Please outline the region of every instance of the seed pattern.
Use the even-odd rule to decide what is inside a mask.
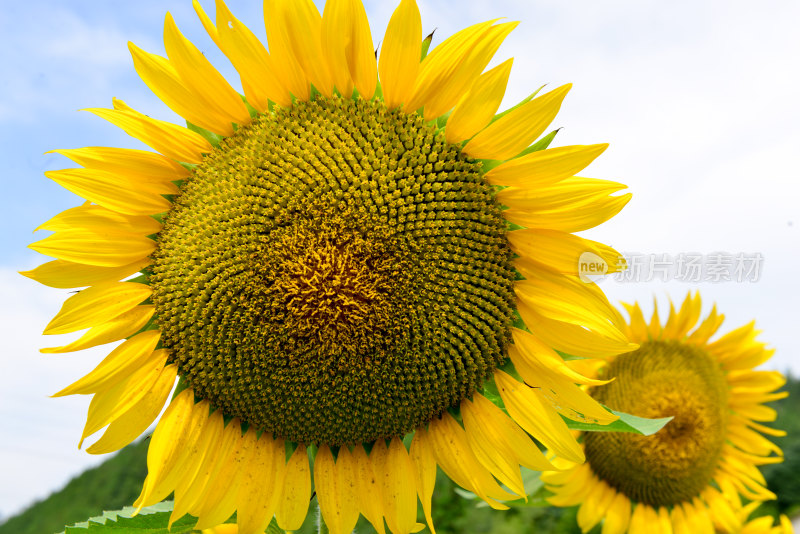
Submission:
[[[726,434],[728,389],[726,380],[720,367],[704,349],[671,340],[644,342],[637,351],[618,356],[609,366],[604,378],[615,380],[590,392],[594,398],[612,408],[647,418],[674,417],[662,430],[651,436],[600,432],[584,434],[586,456],[591,469],[601,478],[634,501],[656,506],[668,506],[693,499],[710,483],[720,457]]]
[[[162,341],[197,396],[211,401],[222,413],[295,442],[339,445],[403,435],[475,392],[504,358],[512,321],[514,272],[502,213],[480,172],[480,164],[464,155],[418,115],[387,110],[381,102],[337,98],[301,102],[261,117],[223,141],[185,181],[159,235],[150,277]]]

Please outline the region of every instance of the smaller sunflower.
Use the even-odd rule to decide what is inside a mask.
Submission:
[[[783,461],[781,450],[762,435],[781,436],[785,433],[760,424],[775,420],[776,412],[763,404],[785,397],[787,392],[775,393],[786,381],[779,372],[753,370],[775,353],[756,338],[759,333],[752,322],[710,342],[725,318],[714,307],[706,319],[697,326],[701,312],[701,296],[689,294],[677,312],[672,304],[666,324],[662,326],[657,308],[648,324],[638,304],[625,305],[630,318],[626,331],[631,341],[641,344],[638,350],[585,364],[587,376],[612,382],[590,391],[592,397],[611,408],[649,418],[675,417],[663,430],[651,436],[614,433],[586,433],[581,437],[587,461],[580,465],[563,462],[564,471],[542,474],[547,489],[555,494],[548,501],[555,506],[581,505],[576,519],[585,533],[603,520],[602,534],[658,532],[703,534],[718,531],[732,533],[743,526],[734,504],[740,496],[756,502],[774,498],[757,466]]]
[[[773,525],[774,521],[773,517],[769,515],[758,517],[748,521],[748,519],[758,508],[762,504],[756,500],[743,506],[740,500],[737,496],[734,500],[736,507],[736,514],[741,523],[741,527],[733,532],[736,534],[794,534],[794,529],[792,523],[786,515],[780,515],[778,523]]]

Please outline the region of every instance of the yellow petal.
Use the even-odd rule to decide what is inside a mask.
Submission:
[[[212,147],[208,141],[200,135],[185,128],[163,121],[155,120],[127,107],[120,101],[115,101],[115,107],[119,106],[127,109],[112,109],[93,108],[86,110],[110,122],[162,154],[179,162],[196,163],[202,163],[202,154],[211,152]]]
[[[413,112],[422,107],[426,108],[425,120],[433,119],[427,111],[428,104],[435,98],[438,93],[448,86],[449,82],[456,75],[469,53],[475,48],[491,26],[495,21],[488,21],[470,26],[458,32],[447,39],[428,54],[421,63],[414,89],[405,106],[406,112]]]
[[[157,234],[161,229],[161,224],[153,218],[148,216],[131,216],[122,214],[97,205],[84,204],[85,205],[66,210],[55,216],[39,226],[36,230],[43,229],[53,231],[58,231],[76,229],[99,231],[109,230],[144,235]]]
[[[211,414],[211,419],[222,419],[221,435],[212,450],[205,456],[195,479],[182,492],[180,506],[189,513],[198,517],[198,511],[203,504],[203,496],[224,483],[220,478],[226,461],[241,442],[241,430],[238,420],[232,420],[226,427],[221,411],[218,410]],[[209,420],[209,424],[212,428],[221,426],[219,422]],[[226,517],[232,515],[233,509]],[[231,506],[235,506],[235,499]],[[236,490],[233,495],[236,497]]]
[[[329,97],[333,96],[333,78],[330,72],[322,46],[322,18],[317,8],[311,0],[279,0],[275,2],[278,8],[282,10],[281,14],[284,21],[286,35],[295,59],[303,69],[309,81],[324,96]]]
[[[516,498],[515,494],[508,493],[500,487],[488,471],[480,463],[469,446],[465,432],[446,410],[442,415],[441,419],[435,418],[429,423],[428,433],[437,463],[452,480],[480,497],[495,509],[508,509],[505,505],[497,502],[497,500],[511,500]]]
[[[189,176],[190,171],[178,163],[162,155],[146,151],[111,147],[84,147],[86,148],[53,150],[46,153],[57,153],[66,157],[83,167],[106,171],[116,174],[120,174],[144,182],[165,182],[181,180]]]
[[[298,62],[292,50],[290,38],[284,15],[283,4],[284,0],[264,0],[264,17],[269,51],[274,67],[274,71],[280,78],[282,85],[286,87],[293,96],[301,101],[307,101],[310,97],[309,81],[304,70]],[[345,31],[345,27],[341,27],[339,31]]]
[[[608,144],[598,144],[594,145],[576,145],[552,148],[533,152],[506,162],[486,173],[485,177],[488,182],[494,185],[500,185],[535,188],[547,184],[551,184],[572,176],[586,168],[593,161],[607,148]]]
[[[215,27],[202,10],[198,2],[194,0],[193,4],[204,25],[217,44],[230,60],[239,73],[248,103],[262,113],[268,112],[270,100],[281,106],[287,107],[291,105],[291,97],[289,91],[283,84],[272,59],[264,46],[252,32],[242,22],[235,18],[222,0],[216,1],[216,14],[217,26]]]
[[[504,217],[510,222],[527,227],[546,228],[570,233],[586,230],[599,225],[617,215],[633,196],[629,193],[618,196],[601,195],[597,197],[572,202],[559,206],[554,209],[532,211],[525,208],[513,208],[503,211]]]
[[[130,264],[119,267],[105,267],[76,263],[63,260],[55,260],[41,265],[30,271],[22,271],[19,273],[49,287],[60,288],[71,288],[82,287],[120,280],[138,272],[151,263],[149,258],[144,258]]]
[[[240,534],[260,534],[264,532],[272,519],[279,497],[278,491],[283,485],[284,480],[285,458],[284,440],[273,438],[270,432],[264,432],[256,444],[255,452],[245,467],[237,501],[237,520]]]
[[[278,500],[276,512],[277,525],[282,529],[289,531],[299,530],[307,515],[311,494],[311,479],[307,449],[303,444],[299,444],[290,458],[285,470],[285,477],[282,491]]]
[[[186,461],[197,465],[198,469],[191,476],[187,476],[177,481],[174,493],[174,503],[172,512],[170,516],[168,526],[171,527],[174,522],[189,512],[196,497],[196,492],[201,491],[207,483],[207,478],[211,473],[218,458],[217,450],[225,445],[224,432],[224,418],[220,410],[216,410],[209,417],[195,447]]]
[[[178,480],[195,466],[186,466],[185,460],[195,446],[202,431],[205,427],[209,417],[208,402],[202,402],[195,406],[194,401],[194,391],[188,387],[172,400],[160,420],[151,438],[147,458],[148,475],[140,495],[134,503],[137,513],[144,507],[160,502],[173,491]]]
[[[417,491],[415,483],[414,466],[401,440],[395,437],[390,443],[383,464],[380,468],[381,476],[383,482],[381,496],[383,500],[383,508],[387,524],[392,533],[401,534],[408,534],[412,532],[416,524],[416,513]]]
[[[612,489],[603,481],[599,481],[594,487],[594,491],[581,505],[577,515],[577,520],[580,527],[583,532],[588,532],[602,520],[616,493],[616,491]]]
[[[161,213],[170,209],[172,203],[161,195],[177,192],[173,184],[135,182],[122,176],[95,169],[76,168],[45,172],[46,176],[70,191],[80,196],[111,210],[128,215],[149,215]]]
[[[433,525],[431,501],[436,479],[436,463],[431,444],[426,432],[419,428],[415,433],[412,442],[409,453],[415,468],[415,480],[420,502],[422,503],[423,511],[429,528],[432,534],[436,533]]]
[[[582,463],[585,458],[582,450],[564,422],[551,406],[545,402],[535,389],[521,383],[502,371],[495,370],[494,375],[500,394],[510,415],[518,425],[542,443],[551,451],[558,456],[574,462]]]
[[[152,292],[150,287],[143,284],[127,282],[110,282],[85,289],[67,299],[59,312],[47,326],[44,334],[58,334],[67,333],[102,324],[115,317],[130,310],[149,297]]]
[[[194,528],[201,530],[218,524],[228,519],[234,512],[244,470],[243,466],[247,465],[255,447],[255,431],[242,435],[240,421],[237,419],[230,422],[225,428],[225,432],[233,434],[236,439],[233,447],[228,451],[223,452],[218,470],[192,510],[192,514],[198,516],[198,522]]]
[[[472,137],[488,125],[499,107],[504,96],[513,61],[513,57],[481,75],[469,91],[456,106],[453,112],[448,119],[446,127],[446,140],[450,143],[459,143]]]
[[[523,465],[532,470],[542,471],[555,469],[553,465],[548,461],[527,434],[512,420],[490,401],[476,392],[473,397],[473,401],[462,401],[462,413],[467,434],[473,449],[479,448],[484,450],[484,456],[500,456],[502,463],[502,458],[513,459],[517,465],[513,466],[515,470],[519,471],[518,465]],[[465,415],[463,409],[464,405],[469,414]],[[482,436],[486,440],[481,440],[478,436]]]
[[[419,70],[422,38],[421,19],[419,10],[415,0],[402,0],[394,12],[389,22],[381,48],[379,64],[379,74],[383,93],[384,103],[389,109],[393,109],[403,104],[411,96]]]
[[[218,132],[230,136],[233,132],[230,122],[234,122],[241,125],[249,124],[251,119],[246,107],[238,94],[197,48],[182,35],[177,27],[170,13],[165,16],[164,38],[165,48],[171,64],[177,72],[185,86],[204,101],[213,110],[214,114],[224,118],[228,122],[219,125],[227,130]]]
[[[145,367],[152,362],[156,362],[166,359],[166,350],[154,351],[160,337],[160,332],[156,330],[149,330],[141,333],[127,340],[116,348],[91,372],[66,388],[53,395],[55,397],[76,394],[87,394],[97,392],[123,380],[138,369]]]
[[[626,188],[624,184],[608,181],[577,177],[569,177],[554,183],[536,184],[531,187],[509,187],[497,193],[498,202],[516,210],[525,210],[534,212],[555,210],[561,208],[587,204],[591,201],[602,198]]]
[[[505,160],[511,158],[529,146],[548,127],[559,111],[563,100],[567,93],[571,88],[571,84],[566,84],[515,109],[494,122],[470,140],[462,151],[466,154],[477,159],[484,159]]]
[[[155,311],[155,307],[151,305],[140,305],[120,315],[105,323],[92,327],[81,337],[65,346],[39,349],[43,353],[62,353],[76,351],[124,339],[138,332],[149,322]]]
[[[168,365],[162,369],[152,387],[140,401],[110,423],[101,438],[85,451],[91,454],[104,454],[116,451],[129,444],[138,437],[151,425],[163,408],[174,385],[177,374],[177,365]]]
[[[234,134],[230,120],[221,115],[200,96],[187,88],[175,68],[166,58],[146,52],[129,41],[128,46],[133,59],[134,66],[140,77],[156,96],[171,109],[191,123],[216,133],[227,136]]]
[[[366,453],[362,445],[356,444],[352,454],[356,470],[359,499],[359,509],[361,513],[373,526],[379,534],[385,534],[383,515],[383,495],[382,482],[379,478],[373,465],[373,460]]]
[[[90,230],[73,229],[58,232],[28,246],[33,250],[59,259],[105,267],[121,267],[141,260],[148,257],[156,248],[156,243],[148,237],[131,233],[106,230]]]
[[[631,515],[631,502],[623,493],[615,493],[604,519],[602,530],[602,534],[623,534],[627,531]]]
[[[580,272],[587,272],[585,268],[581,266],[581,262],[587,262],[585,253],[591,253],[601,258],[607,267],[607,273],[618,272],[623,264],[621,260],[622,255],[612,248],[601,243],[556,230],[534,229],[522,229],[506,233],[506,236],[514,252],[528,262],[557,273],[577,276]]]
[[[502,431],[499,426],[502,422],[482,418],[481,409],[491,409],[482,405],[478,409],[469,399],[464,399],[461,404],[461,411],[468,442],[477,459],[486,468],[501,482],[522,498],[526,496],[525,490],[515,452],[508,446],[500,435]],[[476,404],[480,403],[479,398],[486,399],[476,392],[473,396]],[[497,408],[496,417],[498,412],[504,418],[508,418]],[[488,422],[490,427],[481,426]]]
[[[360,0],[329,0],[325,5],[323,14],[322,33],[322,43],[327,55],[329,67],[337,89],[346,98],[350,96],[354,85],[361,97],[367,100],[371,99],[374,94],[377,83],[377,67],[375,59],[375,51],[365,10]]]
[[[425,104],[424,115],[426,120],[432,120],[452,110],[474,84],[497,50],[507,36],[519,23],[511,22],[487,28],[472,48],[465,54],[448,80],[434,93],[430,95]]]
[[[131,370],[130,374],[118,378],[116,382],[109,383],[95,393],[90,403],[86,423],[78,446],[81,447],[84,439],[117,419],[142,401],[155,383],[166,365],[166,355],[153,351],[144,361],[142,366]]]
[[[349,534],[355,526],[359,515],[356,497],[356,476],[355,467],[352,456],[346,446],[342,446],[339,451],[338,459],[335,463],[333,457],[327,445],[323,445],[318,451],[314,466],[314,472],[315,484],[320,510],[331,534]]]

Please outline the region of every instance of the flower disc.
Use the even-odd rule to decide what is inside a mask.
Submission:
[[[615,379],[605,386],[593,389],[592,396],[600,402],[615,409],[647,418],[674,417],[663,429],[651,436],[617,433],[584,433],[586,458],[593,471],[610,485],[633,500],[655,506],[666,506],[689,500],[700,493],[713,477],[726,436],[728,392],[725,377],[719,366],[703,348],[672,340],[644,342],[637,351],[618,356],[609,366],[604,379]]]
[[[514,273],[502,214],[480,172],[480,167],[418,116],[387,110],[380,101],[317,98],[257,119],[226,140],[187,178],[159,236],[150,278],[163,343],[195,393],[233,417],[296,442],[334,444],[368,442],[381,437],[402,436],[478,389],[504,358],[512,314]]]

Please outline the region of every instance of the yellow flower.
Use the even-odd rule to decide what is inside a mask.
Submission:
[[[582,435],[587,462],[559,473],[544,473],[542,478],[555,495],[548,500],[556,506],[580,505],[577,522],[585,533],[603,520],[603,533],[688,533],[738,532],[741,521],[733,510],[740,495],[756,502],[774,498],[757,466],[782,461],[782,451],[761,434],[780,436],[785,433],[760,424],[776,419],[776,412],[763,404],[785,397],[787,393],[773,393],[786,382],[779,372],[752,370],[774,354],[760,340],[752,322],[710,342],[725,317],[714,309],[698,326],[702,305],[699,294],[688,295],[677,313],[672,305],[665,325],[661,325],[657,308],[648,324],[638,304],[625,306],[631,318],[625,333],[640,345],[639,350],[593,362],[583,361],[585,375],[612,381],[589,392],[595,399],[612,408],[648,418],[674,416],[664,429],[651,436],[613,433],[589,433]]]
[[[607,148],[604,144],[545,149],[552,136],[533,146],[554,119],[570,86],[559,87],[496,116],[509,76],[511,59],[483,72],[515,23],[484,22],[460,31],[424,55],[419,11],[413,0],[403,0],[390,19],[377,61],[366,13],[359,0],[329,0],[321,15],[310,0],[265,1],[266,46],[218,0],[215,22],[194,2],[203,25],[240,74],[243,99],[166,15],[164,37],[167,59],[130,45],[136,71],[155,94],[190,123],[186,128],[151,118],[115,99],[113,109],[90,109],[157,152],[97,147],[56,151],[81,166],[45,174],[87,201],[40,226],[56,233],[30,246],[57,259],[24,274],[46,285],[61,288],[87,287],[69,298],[44,333],[59,334],[88,329],[77,341],[44,352],[68,352],[124,339],[95,370],[57,394],[93,394],[83,439],[105,428],[88,453],[115,451],[135,439],[157,418],[179,376],[179,387],[153,433],[148,454],[148,476],[136,505],[141,508],[175,494],[173,521],[186,513],[199,517],[196,529],[210,528],[237,513],[240,534],[261,533],[275,515],[280,528],[296,530],[306,516],[313,485],[330,532],[347,533],[362,513],[380,532],[408,533],[415,529],[418,497],[431,530],[431,500],[437,465],[455,481],[495,506],[524,494],[519,465],[539,470],[552,469],[530,436],[563,458],[582,462],[584,454],[559,414],[605,424],[617,419],[575,385],[597,383],[574,372],[555,350],[579,356],[612,355],[636,349],[621,331],[622,322],[598,288],[577,279],[578,256],[588,250],[616,268],[617,253],[607,246],[572,235],[612,218],[630,200],[621,184],[575,176]]]
[[[792,523],[786,515],[781,515],[777,524],[773,525],[774,520],[772,516],[761,516],[748,521],[748,519],[762,503],[758,501],[751,502],[743,506],[740,499],[733,497],[734,508],[737,518],[742,526],[732,531],[736,534],[794,534],[794,529]]]

